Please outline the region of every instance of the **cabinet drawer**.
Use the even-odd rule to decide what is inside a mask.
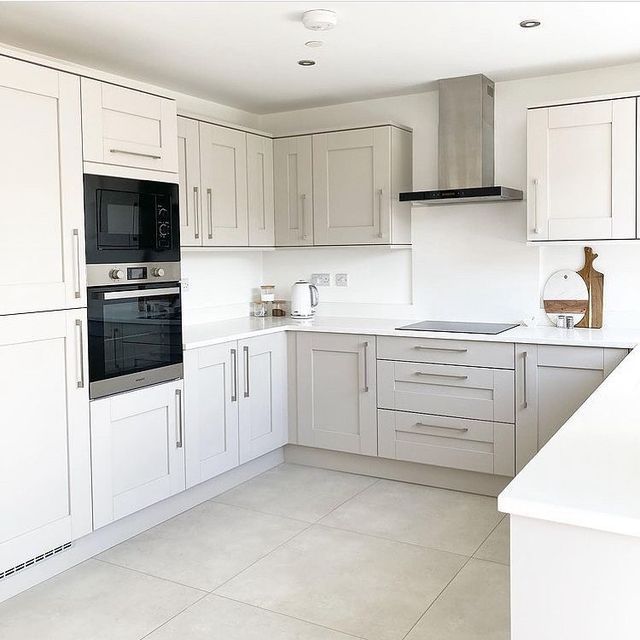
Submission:
[[[501,422],[514,422],[514,372],[506,370],[378,360],[377,365],[378,387],[378,407],[382,408]]]
[[[398,360],[434,363],[467,365],[480,367],[514,369],[514,345],[510,343],[499,343],[422,338],[386,337],[378,337],[377,342],[378,359]]]
[[[396,411],[378,410],[378,456],[387,458],[512,477],[514,473],[514,425]]]

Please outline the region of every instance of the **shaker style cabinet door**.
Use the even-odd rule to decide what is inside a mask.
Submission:
[[[178,173],[176,104],[173,100],[87,78],[82,78],[82,116],[84,161],[89,162],[174,173]],[[126,170],[122,175],[126,177]]]
[[[272,139],[252,134],[247,134],[247,162],[249,246],[271,246],[275,245],[274,224],[273,144]]]
[[[181,246],[202,246],[202,235],[200,176],[199,126],[197,121],[188,118],[178,117],[178,155],[179,179],[180,242]]]
[[[312,162],[312,136],[301,136],[274,140],[274,152],[275,226],[276,246],[302,246],[314,244],[313,229],[313,215],[314,217]]]
[[[91,448],[94,528],[98,528],[173,495],[185,489],[184,445],[182,392],[183,382],[179,380],[93,401],[91,405]]]
[[[77,77],[42,67],[2,57],[0,61],[0,185],[3,211],[0,238],[0,315],[86,306],[82,148],[80,116],[80,83]]]
[[[297,334],[298,444],[321,448],[377,456],[376,373],[375,338],[370,336],[305,333]]]
[[[286,339],[284,332],[252,338],[238,342],[239,366],[239,435],[240,463],[244,463],[276,449],[287,443],[288,433],[286,402],[287,368]]]
[[[86,310],[73,310],[0,317],[0,403],[2,407],[2,443],[0,457],[0,573],[85,535],[91,531],[91,493]]]
[[[313,136],[314,235],[315,245],[381,244],[388,244],[391,240],[391,126],[317,134]]]
[[[185,355],[185,431],[186,479],[187,488],[200,483],[239,465],[238,439],[238,344],[233,342],[192,350],[186,350]]]
[[[574,240],[623,239],[636,237],[636,98],[628,98],[529,110],[527,139],[528,151],[528,177],[527,200],[529,240]]]
[[[244,132],[201,122],[199,126],[200,130],[200,166],[202,191],[201,196],[204,246],[248,246],[248,240],[246,132]]]

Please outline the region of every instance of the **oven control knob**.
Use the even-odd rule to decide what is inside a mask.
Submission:
[[[110,271],[110,277],[115,280],[119,280],[124,278],[125,274],[123,270],[115,268]]]
[[[161,237],[165,237],[168,235],[169,231],[169,224],[165,222],[159,224],[158,229],[159,234]]]
[[[165,276],[165,272],[164,268],[160,267],[156,267],[152,269],[152,275],[156,277],[161,277]]]

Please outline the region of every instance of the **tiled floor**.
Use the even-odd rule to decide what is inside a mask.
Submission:
[[[508,521],[497,512],[495,499],[324,470],[284,464],[0,605],[0,639],[7,640],[346,640],[504,640],[509,638]]]

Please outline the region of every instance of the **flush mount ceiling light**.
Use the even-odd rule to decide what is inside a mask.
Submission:
[[[316,40],[313,40],[305,42],[305,46],[312,48],[315,48],[323,46],[323,41]]]
[[[329,30],[335,27],[337,23],[337,15],[334,11],[323,9],[305,11],[302,16],[302,21],[305,28],[315,31],[324,31]]]
[[[520,22],[519,26],[526,29],[529,28],[533,28],[537,27],[541,25],[541,22],[537,20],[533,19],[527,19]]]
[[[313,60],[307,59],[303,59],[298,61],[298,65],[305,67],[308,67],[313,66],[317,63]]]

